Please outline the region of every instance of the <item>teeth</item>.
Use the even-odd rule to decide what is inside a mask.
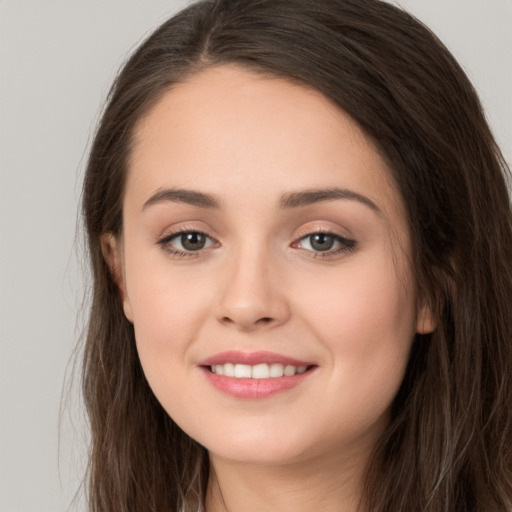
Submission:
[[[234,365],[230,363],[228,363],[224,365],[217,365],[217,367],[224,367],[224,375],[229,377],[233,377],[235,376]]]
[[[259,364],[252,367],[251,377],[257,379],[265,379],[270,377],[271,376],[271,371],[269,371],[269,366],[266,364]]]
[[[270,365],[270,377],[282,377],[284,374],[284,368],[282,364],[275,363]]]
[[[287,376],[291,376],[295,374],[296,373],[296,369],[295,366],[290,365],[286,365],[284,369],[284,375]]]
[[[234,376],[237,378],[251,378],[252,374],[252,369],[250,365],[238,364],[236,364],[234,368]]]
[[[230,377],[259,379],[276,378],[286,376],[291,376],[304,373],[307,369],[307,366],[302,366],[284,365],[279,363],[267,364],[263,363],[252,366],[250,365],[226,363],[211,366],[210,368],[213,373]]]

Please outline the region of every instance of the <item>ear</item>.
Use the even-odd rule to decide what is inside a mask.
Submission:
[[[124,314],[129,321],[133,322],[131,306],[129,300],[126,290],[125,276],[124,276],[122,252],[121,242],[111,233],[106,233],[101,236],[101,245],[103,256],[120,293],[123,305]]]
[[[422,305],[418,310],[416,328],[416,332],[419,334],[429,334],[435,330],[437,326],[437,321],[434,316],[430,307],[426,305]]]

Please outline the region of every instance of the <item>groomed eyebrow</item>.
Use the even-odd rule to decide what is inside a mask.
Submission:
[[[219,208],[219,201],[212,196],[201,192],[185,189],[160,189],[146,201],[141,209],[143,210],[152,205],[159,203],[168,201],[188,204],[194,206],[205,208]]]
[[[313,189],[285,194],[281,199],[280,206],[283,209],[297,208],[312,205],[320,202],[343,199],[355,201],[359,202],[368,207],[376,213],[381,214],[381,210],[372,200],[365,196],[348,189],[340,188],[317,189]]]
[[[367,197],[351,190],[350,189],[336,188],[314,189],[288,193],[282,196],[279,204],[281,209],[287,209],[298,208],[307,206],[322,202],[342,199],[356,201],[368,207],[373,211],[379,214],[382,213],[379,207],[371,200]],[[142,207],[143,210],[152,205],[168,201],[172,202],[183,203],[203,208],[216,209],[220,208],[220,201],[213,196],[209,194],[187,189],[171,188],[173,189],[160,189],[147,200]]]

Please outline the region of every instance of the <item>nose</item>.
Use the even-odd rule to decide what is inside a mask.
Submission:
[[[263,254],[257,254],[253,252],[247,257],[238,256],[234,265],[230,264],[225,275],[224,282],[221,286],[222,292],[217,307],[217,318],[222,324],[236,328],[242,331],[251,331],[260,329],[277,327],[287,321],[290,315],[289,304],[279,276],[279,269],[272,265],[268,258]]]

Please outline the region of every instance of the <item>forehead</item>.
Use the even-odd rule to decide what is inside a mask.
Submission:
[[[400,198],[385,160],[372,142],[349,116],[318,91],[281,79],[255,73],[239,67],[226,65],[207,69],[176,85],[164,95],[136,127],[128,180],[128,193],[135,190],[141,198],[163,187],[201,188],[210,193],[222,196],[239,195],[238,187],[250,188],[256,197],[259,191],[266,190],[266,197],[282,195],[296,188],[346,187],[368,195],[384,209],[402,213]]]

